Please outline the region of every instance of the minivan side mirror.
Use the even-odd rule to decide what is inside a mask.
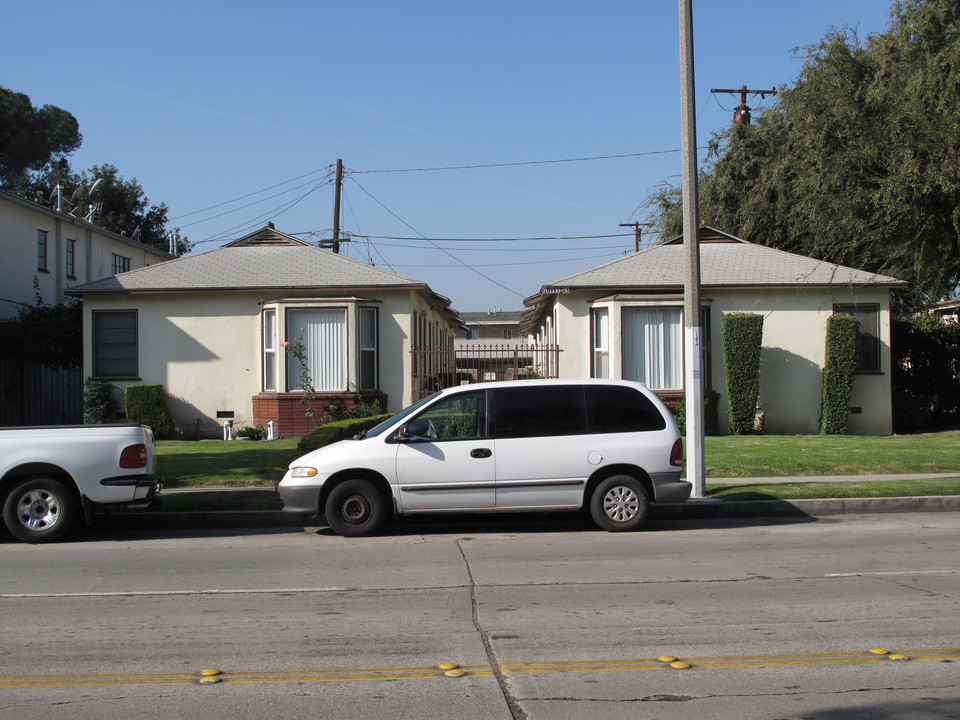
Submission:
[[[402,443],[409,442],[410,438],[410,434],[408,426],[405,424],[399,427],[396,433],[395,437],[396,441]]]

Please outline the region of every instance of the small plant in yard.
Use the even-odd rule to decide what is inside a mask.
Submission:
[[[258,425],[256,426],[243,426],[236,430],[235,433],[236,437],[245,438],[257,441],[263,440],[266,436],[266,431],[262,425]]]
[[[298,386],[302,392],[300,402],[306,407],[305,416],[313,421],[316,427],[312,405],[316,395],[313,384],[306,353],[306,347],[303,341],[304,328],[300,328],[300,335],[292,342],[284,342],[280,345],[285,348],[287,352],[295,358],[298,364],[299,380]]]

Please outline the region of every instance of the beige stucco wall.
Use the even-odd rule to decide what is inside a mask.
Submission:
[[[263,355],[261,347],[261,307],[276,307],[282,319],[285,308],[322,307],[347,308],[348,390],[355,391],[359,365],[357,350],[357,307],[379,307],[379,354],[380,390],[388,395],[388,411],[394,412],[411,403],[410,340],[413,312],[422,312],[452,337],[455,329],[441,312],[414,290],[384,290],[354,298],[320,298],[316,296],[243,292],[130,294],[88,293],[84,299],[84,376],[92,376],[92,313],[97,310],[138,310],[139,380],[110,380],[122,391],[129,384],[164,384],[179,432],[187,437],[199,436],[218,436],[222,423],[217,412],[233,412],[235,426],[253,423],[253,397],[261,392]],[[286,387],[286,363],[282,354],[278,365],[280,389]],[[295,338],[297,328],[285,329],[281,321],[281,340]]]
[[[748,312],[764,315],[760,379],[760,404],[765,414],[765,432],[771,434],[817,434],[819,429],[826,323],[835,303],[871,303],[880,305],[880,374],[855,376],[850,406],[861,411],[849,416],[848,433],[884,435],[893,432],[890,384],[890,335],[889,290],[877,288],[815,288],[811,289],[782,289],[708,290],[703,293],[703,305],[710,307],[710,327],[712,388],[719,393],[718,417],[722,434],[728,426],[721,337],[721,320],[723,313]],[[554,296],[550,324],[563,350],[560,361],[560,377],[590,377],[591,370],[590,310],[594,307],[608,307],[610,324],[609,351],[610,377],[622,378],[622,309],[640,304],[679,307],[683,301],[595,300],[601,293],[573,292]],[[541,339],[550,340],[545,322],[536,334]]]
[[[112,275],[112,257],[114,253],[129,258],[131,270],[162,262],[168,255],[99,229],[64,213],[56,213],[48,208],[0,194],[0,249],[4,253],[0,268],[0,318],[14,317],[17,312],[17,302],[33,304],[35,299],[34,278],[38,281],[41,296],[45,304],[56,304],[62,301],[64,290]],[[38,269],[38,230],[47,231],[47,273]],[[66,248],[68,239],[76,240],[73,277],[68,277],[66,269]]]

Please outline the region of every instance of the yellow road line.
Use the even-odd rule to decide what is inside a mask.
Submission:
[[[430,666],[424,667],[223,671],[216,675],[218,683],[292,683],[347,682],[382,680],[445,679],[445,668]],[[859,664],[894,662],[890,655],[880,655],[864,651],[853,652],[691,657],[678,657],[694,669],[724,669]],[[192,673],[129,673],[0,675],[0,688],[24,688],[164,684],[195,684],[204,679],[200,671]],[[506,662],[500,664],[499,669],[505,675],[673,670],[671,663],[651,658],[599,660]],[[960,648],[935,648],[896,651],[913,661],[960,660]],[[495,674],[490,665],[463,665],[458,668],[468,676],[486,677]]]

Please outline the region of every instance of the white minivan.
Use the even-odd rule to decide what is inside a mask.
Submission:
[[[644,384],[612,380],[527,380],[458,386],[435,393],[359,436],[320,448],[293,461],[277,489],[287,512],[309,515],[324,514],[328,525],[340,535],[355,536],[374,533],[387,518],[416,513],[512,512],[588,509],[597,526],[610,531],[636,530],[646,519],[651,502],[682,502],[690,496],[691,484],[680,479],[683,456],[681,434],[668,408]]]

